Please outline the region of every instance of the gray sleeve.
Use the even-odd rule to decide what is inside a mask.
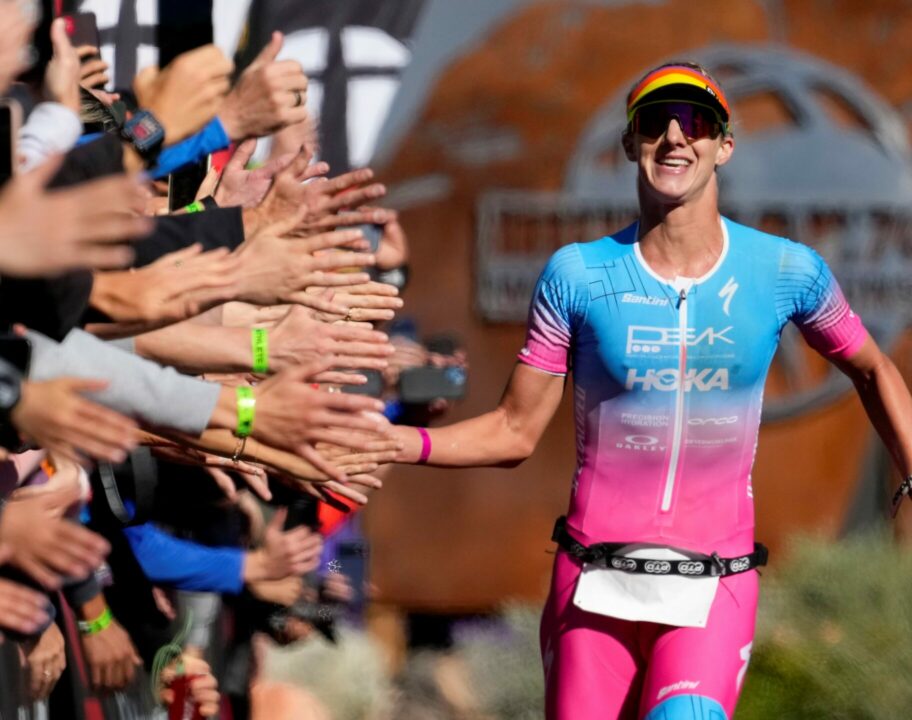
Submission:
[[[31,365],[29,379],[36,381],[48,380],[60,377],[101,378],[109,381],[109,387],[91,396],[99,403],[152,425],[171,428],[197,436],[205,430],[216,405],[221,387],[180,373],[112,346],[81,330],[73,329],[60,344],[36,332],[29,331],[28,336],[32,344]]]

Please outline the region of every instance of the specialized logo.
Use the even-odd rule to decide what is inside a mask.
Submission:
[[[684,561],[678,563],[677,569],[680,574],[685,575],[701,575],[705,569],[705,563],[698,561]]]
[[[625,571],[632,571],[636,569],[636,563],[634,560],[626,558],[611,558],[610,564],[612,568]]]
[[[749,568],[750,562],[748,557],[743,557],[735,559],[730,562],[730,569],[732,573],[737,573],[745,571]]]
[[[695,389],[701,393],[715,389],[726,391],[729,389],[729,374],[727,368],[712,369],[708,368],[702,370],[692,369],[687,369],[682,380],[679,369],[669,368],[659,370],[649,369],[642,375],[638,374],[636,369],[631,368],[628,373],[625,385],[626,390],[635,390],[639,386],[644,391],[650,391],[654,389],[662,391],[672,391],[682,388],[685,393]]]
[[[644,572],[651,574],[668,574],[672,569],[670,561],[649,561],[644,564]]]
[[[660,700],[669,694],[673,692],[684,690],[695,690],[700,685],[700,681],[689,681],[685,680],[660,688],[655,699]]]
[[[705,344],[712,346],[718,343],[735,344],[727,335],[734,327],[730,326],[718,331],[713,328],[707,328],[698,334],[696,329],[688,328],[683,334],[679,328],[668,327],[628,326],[627,354],[652,354],[661,352],[663,348],[679,348],[683,341],[689,348]]]
[[[621,303],[638,304],[652,306],[667,306],[670,301],[666,298],[644,296],[631,293],[623,293]]]
[[[744,662],[738,673],[736,679],[736,689],[740,689],[748,667],[751,658],[752,642],[751,642],[741,648],[739,653],[740,659]]]
[[[725,285],[717,295],[724,300],[723,305],[723,310],[727,317],[730,315],[730,305],[733,297],[739,286],[735,281],[733,276],[731,276]]]
[[[738,416],[728,416],[726,417],[710,417],[704,418],[696,417],[688,419],[688,425],[699,426],[711,425],[716,426],[728,425],[735,424],[738,420]]]

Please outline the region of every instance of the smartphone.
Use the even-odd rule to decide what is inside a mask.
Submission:
[[[171,212],[177,211],[194,201],[201,184],[206,177],[211,167],[211,154],[203,160],[169,175],[168,186],[168,205]]]
[[[26,338],[10,333],[2,333],[0,336],[0,357],[18,370],[23,376],[27,376],[30,368],[31,348],[31,342]]]
[[[430,402],[438,398],[453,399],[461,399],[466,395],[467,375],[465,369],[457,366],[442,367],[442,368],[426,366],[403,370],[400,375],[399,396],[403,403],[417,404]]]
[[[101,43],[100,34],[98,29],[96,16],[94,12],[81,12],[61,16],[64,18],[66,31],[71,43],[75,47],[86,46],[86,45],[100,48]]]
[[[0,187],[12,178],[15,170],[16,154],[16,143],[22,115],[21,107],[17,101],[10,99],[2,99],[0,103]]]
[[[352,608],[357,615],[362,612],[366,597],[366,589],[368,578],[368,563],[369,559],[368,544],[363,541],[340,542],[338,549],[337,559],[339,564],[339,572],[347,577],[353,590],[353,597],[351,603]]]

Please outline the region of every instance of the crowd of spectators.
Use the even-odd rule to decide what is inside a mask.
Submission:
[[[0,422],[0,717],[84,717],[93,706],[109,717],[153,717],[155,703],[195,703],[201,716],[248,717],[251,684],[257,679],[257,636],[290,643],[316,632],[332,638],[334,619],[345,605],[363,602],[365,579],[337,571],[340,546],[354,569],[365,563],[358,533],[328,539],[381,484],[380,472],[400,448],[390,437],[390,419],[408,422],[408,409],[380,399],[410,366],[464,367],[464,356],[452,342],[444,351],[424,348],[407,322],[390,342],[409,250],[395,212],[381,207],[385,189],[366,168],[335,175],[318,157],[316,128],[306,109],[307,78],[297,62],[277,60],[284,40],[279,32],[242,73],[212,44],[184,53],[162,69],[143,69],[130,87],[107,92],[107,67],[93,46],[72,46],[61,18],[40,27],[20,13],[21,3],[0,1],[0,75],[10,127],[11,170],[0,195]],[[210,157],[216,160],[189,203],[175,207],[175,180]],[[35,68],[33,46],[42,30],[50,33],[51,61]],[[259,137],[272,136],[269,157],[255,167],[251,160]],[[420,422],[442,407],[426,403]]]

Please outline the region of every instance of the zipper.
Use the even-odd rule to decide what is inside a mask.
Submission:
[[[684,421],[685,385],[687,353],[687,290],[683,288],[679,292],[678,303],[679,350],[678,379],[676,391],[671,453],[660,510],[664,513],[670,510],[679,461]]]

